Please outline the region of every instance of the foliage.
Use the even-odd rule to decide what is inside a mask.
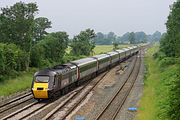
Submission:
[[[180,66],[179,62],[180,54],[180,2],[178,1],[179,2],[175,2],[171,7],[171,11],[168,17],[168,20],[166,24],[167,30],[167,32],[163,37],[160,42],[160,51],[158,54],[162,53],[165,54],[164,58],[160,58],[160,66],[165,72],[163,81],[165,81],[167,88],[168,92],[166,101],[162,101],[165,105],[164,106],[162,105],[164,108],[165,113],[162,113],[161,116],[163,115],[167,116],[168,119],[173,120],[179,120],[180,116],[180,108],[179,110],[180,102],[180,75]],[[170,65],[172,65],[173,63],[175,67],[174,68],[169,66]]]
[[[23,50],[27,54],[25,64],[26,70],[28,70],[30,62],[30,56],[33,44],[37,43],[37,41],[38,41],[44,37],[44,36],[48,33],[44,30],[51,27],[51,22],[46,18],[41,17],[35,19],[35,16],[38,12],[38,5],[37,7],[36,3],[29,3],[27,4],[23,2],[18,2],[12,6],[9,7],[1,8],[0,17],[0,42],[7,43],[11,43],[15,44]]]
[[[114,44],[113,42],[113,49],[118,49],[118,46],[119,44],[115,42]]]
[[[100,32],[98,32],[97,34],[96,32],[96,37],[94,39],[96,45],[113,45],[111,44],[115,42],[118,43],[125,44],[129,43],[130,33],[128,32],[122,35],[123,36],[117,36],[115,33],[111,32],[107,33],[109,34],[104,34]],[[157,31],[151,35],[147,35],[146,33],[142,32],[136,32],[134,33],[133,31],[134,35],[135,41],[133,42],[138,43],[155,42],[159,41],[161,37],[161,33]]]
[[[162,59],[159,61],[159,64],[160,68],[164,68],[170,66],[170,65],[174,65],[175,63],[175,59],[170,57],[166,57]]]
[[[25,70],[26,67],[25,66],[26,62],[27,54],[24,52],[14,44],[4,44],[0,43],[0,80],[2,80],[5,76],[12,75],[16,73],[16,71],[21,71]]]
[[[34,18],[34,17],[38,10],[37,5],[34,3],[30,3],[26,4],[22,2],[18,2],[12,6],[4,8],[1,9],[2,13],[0,15],[0,24],[1,30],[0,32],[1,36],[0,40],[5,43],[13,43],[19,46],[24,50],[29,53],[31,44],[33,34]]]
[[[63,58],[65,54],[65,51],[68,46],[68,36],[66,32],[55,32],[57,33],[52,33],[47,35],[44,39],[33,47],[31,55],[31,66],[38,67],[50,66],[57,63],[58,64],[62,63],[63,62]]]
[[[180,28],[180,2],[175,2],[171,7],[171,11],[168,17],[168,20],[166,24],[167,29],[167,33],[166,34],[162,39],[160,43],[161,43],[160,50],[166,54],[166,56],[171,57],[175,57],[176,55],[176,57],[180,56]]]
[[[94,30],[88,29],[84,30],[86,31],[81,31],[79,35],[75,36],[71,42],[70,45],[72,49],[71,50],[71,54],[79,56],[79,55],[83,55],[87,56],[91,54],[92,53],[95,46],[94,41],[93,43],[93,39],[95,36]]]
[[[96,35],[96,38],[95,36],[94,40],[97,45],[112,45],[113,42],[116,42],[116,36],[114,32],[109,32],[107,35],[100,32],[99,31]]]
[[[44,38],[45,36],[45,35],[49,34],[45,31],[47,28],[51,28],[51,21],[47,20],[49,19],[44,17],[40,17],[35,19],[34,34],[34,41],[35,43],[34,44],[38,42]]]
[[[131,44],[135,44],[135,33],[133,32],[131,32],[129,36],[129,43]]]
[[[68,62],[76,60],[87,57],[87,56],[82,55],[78,56],[75,56],[71,54],[65,54],[63,58],[63,62],[61,63],[68,63]]]

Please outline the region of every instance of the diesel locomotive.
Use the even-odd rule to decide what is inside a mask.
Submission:
[[[56,93],[63,93],[61,94],[68,92],[68,90],[74,87],[79,85],[81,83],[88,80],[106,70],[114,66],[132,56],[138,53],[140,47],[136,46],[132,46],[130,47],[118,50],[114,50],[114,51],[103,54],[98,55],[91,57],[85,58],[78,60],[72,61],[66,64],[60,65],[55,66],[51,68],[47,68],[43,70],[41,70],[35,73],[33,78],[32,85],[31,89],[35,99],[39,100],[41,99],[45,99],[53,97]]]

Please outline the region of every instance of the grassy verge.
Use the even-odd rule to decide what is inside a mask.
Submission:
[[[36,71],[34,70],[33,70],[29,72],[24,73],[26,72],[19,73],[21,74],[18,77],[0,82],[0,96],[7,96],[14,93],[25,90],[26,89],[31,87],[31,84],[34,72]]]
[[[156,92],[156,88],[161,87],[160,84],[160,72],[157,66],[158,66],[158,64],[153,58],[153,54],[158,50],[158,46],[157,46],[150,48],[146,54],[145,59],[145,64],[147,68],[147,72],[145,78],[145,84],[143,96],[140,102],[140,107],[138,108],[143,108],[143,110],[139,110],[136,117],[137,120],[156,120],[157,118],[156,119],[158,109],[157,102],[158,101],[157,98],[158,98]]]
[[[155,59],[154,60],[153,55],[157,50],[158,52],[158,47],[157,45],[151,48],[150,48],[146,54],[145,60],[145,64],[147,69],[147,72],[145,76],[145,80],[144,83],[145,83],[143,96],[141,100],[140,101],[139,111],[138,111],[136,116],[136,120],[168,120],[170,115],[169,112],[170,110],[171,112],[171,105],[170,105],[172,102],[170,97],[172,94],[171,88],[175,85],[174,81],[177,81],[177,71],[178,65],[173,63],[173,58],[165,58],[161,60],[159,59]]]

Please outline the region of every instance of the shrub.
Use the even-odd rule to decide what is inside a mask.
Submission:
[[[27,54],[24,52],[18,47],[14,44],[4,44],[0,43],[0,75],[1,73],[0,79],[2,80],[6,76],[11,75],[13,76],[17,74],[17,71],[21,71],[25,70],[25,64],[27,60],[26,61],[27,57]]]
[[[164,69],[162,68],[169,67],[167,66],[172,65],[176,63],[175,58],[170,57],[167,57],[163,58],[163,59],[159,61],[159,65],[162,70]]]
[[[153,58],[156,59],[161,60],[167,56],[163,53],[164,52],[159,51],[157,52],[154,54],[153,53]]]

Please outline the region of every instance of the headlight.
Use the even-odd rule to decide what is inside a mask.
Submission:
[[[45,90],[49,90],[49,88],[44,88]]]
[[[34,88],[32,88],[32,90],[37,90]]]

